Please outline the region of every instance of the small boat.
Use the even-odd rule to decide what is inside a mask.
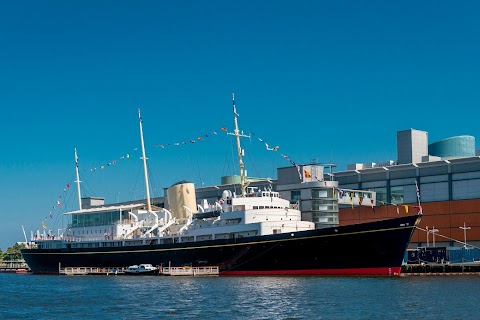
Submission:
[[[153,266],[150,264],[142,264],[138,265],[134,265],[130,266],[124,271],[125,275],[153,275],[158,273],[158,268]]]

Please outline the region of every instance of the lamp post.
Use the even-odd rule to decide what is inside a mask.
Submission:
[[[471,229],[471,227],[466,227],[466,225],[464,221],[464,225],[463,227],[459,227],[459,228],[464,230],[464,248],[467,249],[466,233],[467,228],[468,229]]]
[[[436,230],[433,226],[433,229],[430,229],[430,231],[433,235],[433,247],[436,247],[435,242],[435,233],[439,231],[437,228]]]

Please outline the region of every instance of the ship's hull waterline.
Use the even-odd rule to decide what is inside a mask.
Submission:
[[[387,220],[347,226],[257,237],[152,245],[88,248],[40,249],[23,249],[21,253],[34,274],[59,274],[59,267],[122,267],[142,263],[149,263],[153,265],[190,266],[219,266],[221,275],[399,275],[404,254],[416,225],[420,221],[420,216],[406,216]]]

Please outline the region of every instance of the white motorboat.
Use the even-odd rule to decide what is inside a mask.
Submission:
[[[150,275],[157,274],[158,272],[158,268],[153,266],[150,264],[141,264],[139,265],[134,265],[130,266],[124,271],[126,275]]]

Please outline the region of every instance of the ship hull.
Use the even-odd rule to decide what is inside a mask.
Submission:
[[[407,216],[388,220],[339,227],[264,236],[167,244],[94,248],[32,249],[22,249],[22,255],[34,274],[59,274],[59,267],[122,267],[142,263],[148,263],[153,265],[190,266],[219,266],[220,275],[394,275],[400,274],[400,269],[406,249],[416,225],[420,221],[420,216]]]

